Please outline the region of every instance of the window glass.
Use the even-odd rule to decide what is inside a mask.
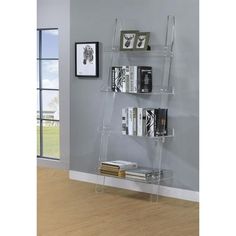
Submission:
[[[49,88],[58,89],[59,87],[59,83],[58,64],[58,60],[42,60],[41,64],[42,66],[42,88]]]
[[[60,150],[59,146],[60,140],[59,142],[60,133],[60,129],[59,122],[53,121],[43,121],[43,156],[46,157],[50,157],[59,158],[60,154]]]
[[[42,30],[42,58],[58,58],[58,30]]]

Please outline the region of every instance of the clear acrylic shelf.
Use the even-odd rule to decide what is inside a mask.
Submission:
[[[125,94],[140,95],[144,95],[148,96],[155,95],[160,95],[164,94],[169,95],[167,94],[171,95],[175,95],[174,94],[175,91],[173,87],[166,88],[156,87],[157,88],[153,88],[153,91],[148,93],[143,93],[139,92],[135,93],[131,92],[116,92],[111,90],[111,88],[101,88],[100,92],[109,92],[119,94]]]
[[[159,177],[151,180],[146,180],[136,179],[123,177],[119,177],[114,175],[109,175],[98,173],[99,176],[113,178],[124,180],[132,181],[135,182],[139,182],[147,184],[152,184],[157,185],[165,181],[172,179],[172,175],[165,177],[161,177],[159,180]]]
[[[102,50],[106,53],[118,53],[121,55],[136,56],[134,57],[141,56],[146,56],[167,57],[173,57],[173,52],[171,51],[171,47],[167,46],[159,45],[151,45],[151,50],[134,50],[120,51],[120,50],[119,46],[109,47],[104,47],[104,50]]]
[[[155,140],[162,140],[166,138],[173,138],[174,136],[174,129],[168,129],[168,134],[166,135],[150,137],[151,136],[142,136],[132,135],[128,135],[122,134],[122,132],[123,131],[119,130],[120,131],[109,128],[111,127],[106,126],[102,127],[100,127],[98,128],[98,132],[100,132],[104,134],[108,134],[121,135],[125,137],[133,137]]]

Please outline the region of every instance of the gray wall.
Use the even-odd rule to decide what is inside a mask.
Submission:
[[[70,0],[37,0],[37,28],[58,28],[59,32],[59,86],[60,90],[59,94],[60,112],[60,132],[61,136],[60,141],[60,145],[61,161],[41,160],[43,159],[38,160],[38,164],[46,166],[65,168],[67,169],[69,168],[70,144],[70,117],[70,103],[70,94],[69,96],[70,88],[70,27]]]
[[[118,17],[128,22],[136,22],[138,29],[150,31],[152,36],[151,40],[162,45],[164,41],[167,14],[176,16],[176,31],[175,54],[172,77],[172,83],[176,90],[175,96],[170,98],[169,105],[170,125],[175,128],[176,137],[165,144],[163,154],[163,165],[173,171],[174,181],[168,185],[175,187],[198,191],[199,187],[199,122],[198,90],[199,86],[199,31],[198,0],[86,0],[71,0],[71,25],[70,38],[71,54],[70,107],[71,111],[70,148],[70,169],[90,173],[95,173],[98,160],[100,135],[97,131],[102,115],[103,94],[99,91],[103,81],[107,76],[107,67],[109,59],[102,53],[102,72],[99,79],[79,79],[74,76],[74,42],[79,41],[99,41],[103,47],[111,45],[111,41],[114,23],[114,18]],[[149,157],[155,154],[151,144],[140,139],[125,138],[121,136],[111,136],[108,153],[111,159],[128,158],[139,162],[139,164],[149,166],[151,162]],[[137,98],[124,95],[116,99],[115,106],[112,116],[115,128],[120,125],[120,107],[134,105],[137,101],[140,106],[144,104],[158,105],[158,98],[150,97],[149,99]],[[110,100],[113,95],[108,95]]]

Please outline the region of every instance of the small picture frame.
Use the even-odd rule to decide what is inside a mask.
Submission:
[[[78,77],[99,77],[99,42],[76,42],[75,45],[75,76]]]
[[[133,50],[135,46],[135,44],[136,36],[139,31],[135,30],[127,30],[125,31],[121,31],[120,38],[120,51],[126,51]]]
[[[134,43],[136,45],[134,46],[135,50],[147,50],[148,45],[150,36],[150,32],[138,32],[136,36],[136,39]]]

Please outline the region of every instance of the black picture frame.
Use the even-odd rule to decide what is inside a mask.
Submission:
[[[75,45],[75,75],[76,77],[85,78],[92,78],[99,77],[99,42],[76,42]]]

